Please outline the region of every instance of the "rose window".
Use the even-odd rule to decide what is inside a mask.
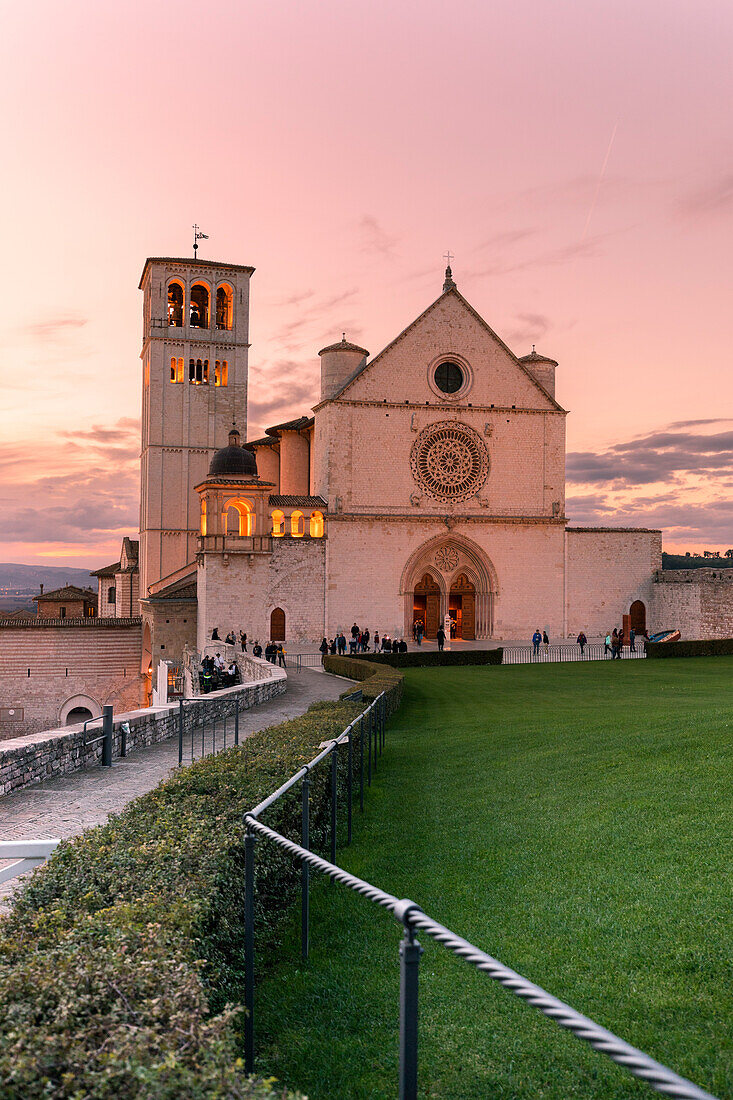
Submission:
[[[410,461],[413,476],[420,485],[438,499],[444,501],[461,501],[476,493],[488,475],[489,463],[487,451],[481,439],[475,431],[466,425],[450,422],[441,422],[430,426],[419,435],[412,448]]]
[[[437,550],[435,556],[435,563],[441,571],[446,573],[450,572],[458,566],[459,555],[455,547],[445,546]]]

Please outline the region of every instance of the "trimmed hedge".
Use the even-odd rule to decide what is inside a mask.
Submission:
[[[448,666],[491,665],[498,665],[502,663],[503,647],[491,650],[470,650],[442,652],[416,650],[405,653],[365,653],[342,658],[326,657],[325,661],[344,660],[350,662],[361,661],[398,668]],[[349,672],[338,673],[348,676]]]
[[[733,655],[733,639],[712,639],[708,640],[683,640],[672,642],[645,642],[647,658],[689,657],[702,656]]]
[[[321,742],[338,735],[364,707],[356,702],[315,703],[304,716],[249,737],[242,745],[182,769],[104,824],[60,845],[49,862],[33,874],[16,895],[11,913],[0,925],[0,1100],[41,1097],[77,1100],[267,1100],[295,1096],[275,1088],[273,1080],[247,1079],[237,1052],[243,994],[243,814],[316,754]],[[299,889],[299,867],[277,847],[260,841],[257,846],[256,903],[258,962],[277,944],[282,921]],[[315,770],[311,782],[311,838],[315,850],[327,851],[330,816],[330,768]],[[266,813],[263,819],[280,833],[300,838],[300,790],[297,786]],[[389,711],[399,702],[401,678],[390,674]],[[339,754],[339,785],[346,793],[346,753]]]
[[[325,655],[323,661],[324,667],[327,672],[360,682],[363,698],[368,704],[383,692],[387,692],[387,714],[393,713],[401,702],[403,677],[384,662],[381,668],[374,668],[375,661],[367,662],[367,654],[357,657],[337,656]],[[342,695],[342,699],[352,693],[354,689],[349,687]]]

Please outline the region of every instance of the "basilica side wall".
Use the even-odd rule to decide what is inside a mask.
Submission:
[[[33,621],[29,626],[3,626],[0,630],[0,739],[31,733],[64,724],[66,711],[73,706],[87,707],[96,718],[104,705],[111,704],[118,710],[132,709],[143,704],[144,685],[140,674],[141,658],[141,620],[123,621],[106,619],[66,625],[51,623],[45,626]]]
[[[733,638],[733,569],[714,570],[701,569],[697,570],[661,570],[655,575],[651,588],[651,610],[652,630],[679,629],[683,639]]]
[[[648,630],[653,631],[650,616],[653,572],[661,567],[661,531],[641,529],[568,528],[566,532],[567,576],[566,580],[567,636],[574,637],[582,630],[589,636],[603,635],[622,624],[622,616],[628,613],[632,602],[639,599],[645,604]]]
[[[222,554],[205,554],[198,571],[198,651],[209,642],[213,628],[217,627],[222,640],[230,630],[246,632],[251,643],[258,639],[263,645],[270,637],[270,618],[274,609],[279,608],[285,613],[286,642],[310,641],[322,638],[323,622],[325,567],[328,539],[305,537],[297,539],[285,538],[273,540],[273,554],[230,554],[226,565]]]

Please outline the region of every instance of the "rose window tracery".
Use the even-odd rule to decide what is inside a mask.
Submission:
[[[439,548],[435,554],[435,563],[441,572],[448,573],[453,571],[458,564],[459,558],[458,551],[453,547],[445,546]]]
[[[417,483],[440,501],[461,501],[476,493],[488,476],[489,462],[487,450],[479,435],[467,425],[449,421],[434,424],[423,430],[413,445],[410,460],[412,473]]]

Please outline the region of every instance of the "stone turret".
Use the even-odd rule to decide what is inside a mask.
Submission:
[[[321,400],[326,400],[334,396],[355,373],[364,365],[369,354],[367,350],[347,341],[344,334],[342,341],[329,346],[323,349],[318,353],[321,359]]]
[[[533,344],[532,352],[528,355],[519,358],[519,362],[525,366],[540,385],[554,398],[555,394],[555,371],[558,365],[556,361],[537,353]]]

